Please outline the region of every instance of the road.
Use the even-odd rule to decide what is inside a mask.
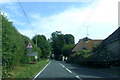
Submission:
[[[101,72],[95,71],[96,70],[81,67],[74,64],[69,64],[65,62],[61,61],[50,60],[52,61],[40,72],[35,76],[34,80],[120,80],[120,79],[115,76]]]

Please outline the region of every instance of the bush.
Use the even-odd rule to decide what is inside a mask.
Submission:
[[[68,57],[70,55],[71,51],[71,50],[74,46],[74,44],[65,44],[62,48],[62,54],[66,57]]]
[[[41,51],[40,48],[36,47],[36,45],[27,37],[20,34],[13,25],[12,22],[8,21],[6,17],[2,16],[2,59],[3,75],[1,75],[5,77],[9,71],[13,69],[15,65],[16,66],[22,64],[28,63],[28,59],[29,61],[27,54],[28,50],[27,52],[26,47],[27,46],[29,42],[31,42],[33,47],[34,47],[32,51],[35,52],[37,49],[38,53],[38,57],[39,56],[41,55]]]
[[[77,52],[76,51],[75,56],[71,57],[72,59],[70,60],[74,59],[73,62],[76,63],[84,65],[91,65],[97,67],[105,67],[116,66],[120,66],[119,59],[118,61],[118,56],[114,54],[113,54],[109,51],[107,50],[106,45],[100,44],[96,46],[95,46],[91,52],[87,50],[82,50],[81,52]]]

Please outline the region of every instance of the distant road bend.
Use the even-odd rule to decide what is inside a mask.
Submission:
[[[52,60],[51,61],[47,66],[46,64],[46,67],[35,76],[33,80],[120,80],[120,78],[119,78],[116,76],[114,76],[100,72],[90,69],[81,67],[78,66],[73,64],[69,64],[65,62]]]

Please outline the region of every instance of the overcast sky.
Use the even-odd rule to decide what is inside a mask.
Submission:
[[[64,2],[66,1],[60,2],[38,2],[21,2],[21,4],[30,22],[30,26],[18,2],[2,2],[2,10],[11,22],[12,21],[17,30],[22,34],[27,36],[30,38],[32,38],[35,34],[39,34],[44,35],[48,38],[52,37],[51,36],[51,33],[57,31],[62,31],[63,34],[72,34],[75,38],[75,42],[76,44],[79,40],[80,39],[86,37],[87,33],[87,26],[88,28],[88,37],[92,39],[104,39],[107,37],[118,28],[118,0],[90,0],[84,1],[82,0],[78,2]]]

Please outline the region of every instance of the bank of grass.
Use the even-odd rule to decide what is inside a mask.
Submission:
[[[25,64],[20,66],[16,66],[10,73],[9,71],[9,77],[12,78],[33,78],[39,71],[43,69],[45,65],[49,63],[49,60],[42,60],[38,62],[36,63],[38,64]]]

